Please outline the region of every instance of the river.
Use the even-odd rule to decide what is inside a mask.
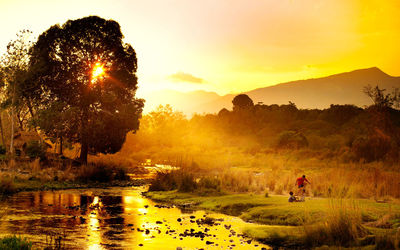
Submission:
[[[202,211],[187,211],[157,203],[142,196],[145,187],[139,187],[100,189],[93,189],[25,192],[18,193],[8,198],[2,205],[0,223],[0,236],[11,235],[19,235],[33,242],[34,249],[50,246],[60,246],[64,249],[188,249],[260,249],[269,247],[241,235],[241,229],[249,224],[236,217]]]

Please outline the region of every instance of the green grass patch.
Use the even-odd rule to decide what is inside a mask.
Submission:
[[[326,219],[327,213],[331,208],[332,204],[337,204],[345,202],[348,206],[357,206],[363,222],[369,222],[378,220],[387,214],[400,214],[400,205],[393,203],[378,203],[372,200],[330,199],[317,198],[313,199],[307,199],[306,202],[289,203],[286,196],[281,196],[273,195],[266,198],[264,195],[244,194],[235,194],[215,196],[199,196],[193,193],[183,193],[175,191],[168,191],[166,192],[147,192],[145,196],[158,201],[172,203],[180,205],[185,204],[193,204],[196,208],[209,210],[223,213],[238,216],[247,221],[271,225],[284,225],[297,226],[314,223],[321,222]],[[398,216],[391,216],[389,222],[396,226],[399,220]]]
[[[256,225],[252,225],[254,226],[249,226],[243,229],[243,233],[247,236],[255,239],[268,245],[274,246],[289,247],[294,247],[303,245],[304,241],[304,232],[301,227],[285,226],[278,226]]]
[[[273,246],[296,247],[317,247],[325,245],[334,246],[379,249],[383,246],[397,246],[399,239],[397,235],[389,232],[396,231],[399,222],[400,206],[397,202],[379,203],[373,200],[361,199],[332,199],[316,198],[308,199],[304,202],[289,203],[286,196],[274,195],[270,196],[250,194],[233,194],[214,196],[199,196],[194,193],[185,193],[174,191],[166,192],[151,192],[145,193],[149,198],[178,205],[187,204],[192,204],[193,208],[202,209],[238,216],[246,221],[259,223],[267,225],[255,225],[244,229],[245,234],[262,242]]]
[[[1,238],[0,241],[0,250],[28,250],[32,249],[32,243],[27,240],[20,237],[14,236],[6,236],[8,237]]]

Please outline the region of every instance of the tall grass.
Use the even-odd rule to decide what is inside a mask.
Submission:
[[[381,235],[379,235],[376,237],[376,241],[375,248],[377,250],[391,250],[391,249],[395,250],[399,250],[400,248],[400,230],[395,231],[397,232],[387,232]]]
[[[115,180],[125,180],[129,179],[127,172],[125,167],[118,164],[107,162],[107,163],[99,161],[95,163],[89,163],[86,165],[82,165],[79,169],[77,175],[77,179],[81,181],[88,182],[107,182]]]
[[[191,175],[190,179],[202,180],[206,177],[214,179],[219,183],[219,187],[223,190],[231,192],[248,192],[263,193],[267,191],[272,194],[285,194],[296,189],[295,182],[296,178],[305,174],[312,184],[307,186],[307,195],[318,197],[345,198],[374,198],[378,200],[383,200],[392,198],[400,198],[400,173],[390,169],[387,169],[379,163],[365,164],[343,164],[332,162],[316,162],[312,160],[300,160],[296,163],[294,159],[288,159],[282,156],[276,156],[276,158],[270,158],[271,162],[266,162],[264,168],[242,167],[215,167],[211,168],[202,165],[193,169],[187,165],[182,168],[179,173],[161,173],[156,179],[154,183],[160,186],[160,190],[165,189],[169,190],[174,189],[178,189],[178,182],[174,179],[187,175]],[[162,182],[166,182],[164,188],[161,188]]]
[[[326,217],[325,222],[315,225],[304,225],[305,237],[305,244],[308,246],[330,245],[339,246],[345,246],[345,247],[357,245],[359,239],[366,236],[369,232],[362,225],[361,213],[355,203],[332,199],[329,210]]]
[[[12,194],[17,191],[15,186],[13,177],[4,175],[3,175],[1,176],[0,177],[0,196],[2,197],[6,195]]]
[[[28,250],[32,249],[32,243],[27,240],[20,237],[18,237],[14,235],[15,236],[8,236],[1,239],[0,240],[0,250]]]

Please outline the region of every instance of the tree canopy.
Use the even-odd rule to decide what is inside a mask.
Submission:
[[[233,106],[233,110],[240,110],[252,108],[254,105],[253,101],[252,100],[248,95],[244,94],[240,94],[236,96],[235,96],[233,100],[232,99]]]
[[[36,43],[31,50],[31,82],[35,82],[35,88],[30,92],[31,96],[38,103],[39,111],[34,123],[48,135],[65,139],[71,142],[81,143],[81,151],[80,158],[83,163],[87,162],[87,153],[115,153],[120,149],[129,131],[136,131],[139,127],[139,121],[142,111],[144,100],[135,98],[137,86],[137,60],[135,51],[131,45],[123,42],[123,35],[117,22],[112,20],[108,20],[95,16],[91,16],[69,21],[62,25],[54,25],[40,35]]]

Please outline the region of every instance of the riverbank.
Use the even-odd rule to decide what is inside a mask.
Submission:
[[[264,243],[275,246],[292,247],[301,246],[314,247],[325,245],[350,247],[355,246],[359,247],[363,246],[370,247],[386,244],[399,248],[400,230],[400,202],[394,199],[382,202],[366,199],[307,198],[306,202],[289,203],[286,196],[275,195],[271,196],[260,195],[248,193],[244,194],[228,194],[216,196],[199,196],[194,194],[174,191],[165,191],[161,192],[146,192],[145,196],[159,202],[171,203],[184,208],[201,209],[237,216],[248,222],[260,223],[264,225],[256,225],[243,229],[247,235]]]
[[[91,163],[84,166],[74,167],[70,166],[65,168],[59,166],[51,167],[43,167],[37,162],[31,162],[26,164],[18,164],[13,166],[5,165],[0,169],[0,196],[5,197],[9,195],[23,191],[53,190],[72,189],[95,188],[122,187],[137,186],[148,184],[149,180],[144,178],[140,178],[140,174],[136,175],[138,170],[145,173],[141,168],[129,168],[113,163]]]

